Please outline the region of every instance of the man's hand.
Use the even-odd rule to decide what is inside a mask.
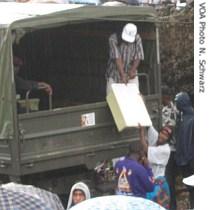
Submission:
[[[129,83],[128,82],[128,79],[126,75],[127,74],[123,74],[121,77],[121,82],[125,84]]]
[[[52,87],[48,84],[44,82],[38,82],[38,88],[40,89],[44,89],[47,93],[48,95],[52,95],[53,93]]]
[[[124,70],[124,64],[121,58],[120,57],[116,59],[117,70],[119,71],[120,77],[120,82],[126,84],[128,83],[128,79],[126,74]]]
[[[137,59],[135,60],[134,60],[132,65],[128,72],[129,79],[134,79],[137,75],[137,69],[140,63],[140,61],[141,60]]]
[[[137,74],[136,70],[130,70],[128,73],[129,80],[130,79],[134,79],[137,75]]]
[[[142,165],[146,167],[149,166],[149,162],[146,156],[143,156],[140,161]]]

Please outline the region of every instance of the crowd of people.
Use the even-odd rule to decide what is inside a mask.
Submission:
[[[162,127],[158,133],[154,127],[143,128],[139,125],[139,133],[140,139],[138,143],[134,145],[130,145],[128,154],[123,160],[119,160],[115,166],[115,171],[117,182],[116,193],[143,197],[154,201],[168,209],[177,209],[176,198],[176,179],[179,172],[183,178],[188,177],[194,174],[194,115],[193,111],[192,100],[188,93],[184,92],[180,92],[173,99],[171,89],[167,86],[162,86]],[[137,69],[144,58],[143,48],[140,36],[137,32],[137,28],[132,24],[127,24],[120,35],[116,34],[111,35],[109,39],[110,55],[107,72],[107,95],[112,83],[120,82],[124,83],[133,82],[138,86]],[[188,186],[190,197],[190,207],[193,208],[194,204],[194,188]]]
[[[167,209],[173,210],[177,209],[176,192],[176,179],[179,174],[184,178],[193,176],[194,172],[194,138],[193,134],[194,130],[193,123],[194,118],[192,104],[189,95],[185,92],[180,92],[174,97],[175,104],[168,95],[167,91],[163,90],[163,100],[168,99],[164,105],[162,111],[162,127],[159,132],[152,126],[150,127],[143,127],[139,124],[139,141],[130,143],[127,155],[119,159],[114,166],[115,186],[115,194],[118,195],[131,196],[144,198],[155,202]],[[82,201],[90,198],[90,192],[85,184],[82,190],[82,187],[76,187],[76,183],[71,190],[68,205],[68,210],[72,204],[75,205],[77,201],[73,201],[78,190],[83,191],[79,193],[82,197],[79,201]],[[186,185],[189,193],[190,207],[192,210],[194,207],[194,187],[192,186]]]
[[[115,195],[122,195],[140,197],[151,200],[159,204],[165,208],[172,210],[177,209],[176,198],[176,179],[179,174],[184,178],[194,175],[194,117],[192,101],[188,93],[184,92],[179,92],[176,96],[172,98],[172,90],[167,86],[162,86],[162,126],[159,132],[152,126],[148,127],[143,127],[139,124],[139,140],[130,144],[128,150],[128,154],[124,157],[119,159],[114,166],[115,180]],[[143,48],[140,36],[137,32],[137,27],[131,23],[127,23],[120,34],[115,33],[110,36],[109,40],[110,54],[106,76],[107,80],[107,95],[111,89],[111,84],[116,83],[125,83],[134,82],[138,87],[137,69],[144,58]],[[194,186],[187,186],[190,196],[190,209],[194,208]]]

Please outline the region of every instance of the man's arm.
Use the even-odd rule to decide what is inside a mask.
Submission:
[[[16,89],[19,90],[23,90],[25,91],[34,89],[38,89],[38,82],[35,81],[25,80],[22,78],[16,75],[15,76]]]
[[[136,59],[136,61],[135,59],[131,67],[131,68],[128,72],[129,79],[134,79],[137,75],[137,69],[140,63],[140,59]]]
[[[147,154],[148,149],[148,145],[145,139],[145,128],[140,126],[139,124],[139,130],[140,142],[142,145],[144,149],[144,150],[146,153]]]
[[[50,95],[52,95],[53,91],[52,92],[52,87],[48,84],[45,82],[40,82],[28,80],[26,80],[16,75],[15,74],[15,78],[16,88],[17,90],[21,90],[25,91],[32,90],[37,90],[42,89]]]
[[[133,79],[137,74],[137,69],[139,65],[141,60],[144,60],[144,54],[142,42],[141,38],[139,34],[137,34],[136,37],[135,45],[136,47],[136,52],[133,63],[131,67],[128,72],[129,72],[129,79]]]
[[[120,52],[118,47],[118,43],[117,36],[116,34],[112,34],[109,39],[110,54],[111,58],[115,60],[117,68],[118,72],[119,71],[121,82],[127,83],[127,80],[126,75],[124,69],[124,64],[121,58]]]
[[[118,70],[120,75],[121,81],[122,82],[126,84],[127,83],[127,79],[126,75],[124,71],[124,65],[122,61],[121,57],[117,58],[116,58],[115,62],[116,61],[117,70]]]

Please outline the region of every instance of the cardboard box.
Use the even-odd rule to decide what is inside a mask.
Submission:
[[[128,127],[138,127],[139,123],[142,126],[151,126],[152,122],[149,115],[143,100],[140,94],[139,93],[137,86],[134,84],[127,84],[127,85],[120,83],[116,83],[118,84],[112,84],[112,89],[111,91],[106,98],[108,104],[112,113],[115,122],[118,129],[118,131],[122,131],[124,129]]]

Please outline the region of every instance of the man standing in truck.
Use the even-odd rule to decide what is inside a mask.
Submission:
[[[106,74],[107,83],[106,86],[106,94],[107,96],[111,89],[111,85],[114,83],[134,83],[139,87],[138,77],[137,74],[137,69],[139,65],[141,60],[144,60],[144,53],[141,38],[140,36],[137,32],[137,26],[132,23],[128,23],[123,27],[122,34],[113,33],[109,38],[109,57]]]

